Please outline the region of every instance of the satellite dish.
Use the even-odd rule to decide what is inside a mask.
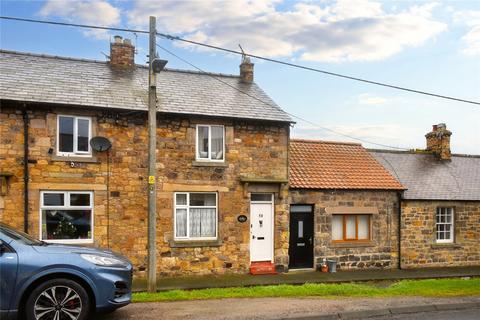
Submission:
[[[106,137],[96,136],[98,137],[94,137],[90,140],[90,144],[92,148],[92,149],[98,152],[101,152],[109,150],[112,146],[112,145],[109,139],[105,138]]]

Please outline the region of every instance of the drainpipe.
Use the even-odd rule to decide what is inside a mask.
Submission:
[[[398,269],[400,270],[402,269],[401,260],[402,255],[401,254],[401,247],[402,235],[401,231],[402,217],[402,207],[401,209],[402,197],[401,192],[399,192],[397,193],[398,205]]]
[[[24,232],[28,234],[28,215],[29,209],[28,211],[29,197],[29,171],[28,167],[29,149],[29,144],[28,139],[29,141],[28,131],[29,123],[29,119],[25,103],[24,102],[23,114],[24,136],[24,157],[23,161],[24,167],[24,178],[23,176],[24,182]]]

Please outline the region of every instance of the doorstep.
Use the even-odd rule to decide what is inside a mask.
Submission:
[[[408,269],[402,270],[395,269],[375,270],[339,271],[335,273],[323,273],[316,271],[312,271],[281,273],[274,275],[229,274],[223,275],[190,276],[180,277],[157,277],[157,290],[162,291],[178,289],[199,289],[212,288],[241,287],[263,285],[295,284],[314,283],[331,283],[354,282],[379,281],[393,281],[407,279],[451,278],[462,277],[480,277],[480,266],[474,267],[459,267],[437,268]],[[134,278],[133,287],[133,291],[146,291],[146,278]]]

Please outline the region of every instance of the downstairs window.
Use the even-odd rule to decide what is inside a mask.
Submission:
[[[41,191],[41,212],[40,217],[41,233],[41,240],[49,242],[76,243],[89,243],[93,242],[93,192],[87,191]]]
[[[343,242],[366,241],[370,240],[371,219],[371,215],[365,214],[345,215],[347,214],[338,214],[336,215],[332,215],[332,240],[335,242]]]

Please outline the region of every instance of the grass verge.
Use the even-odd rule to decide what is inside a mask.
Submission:
[[[371,284],[350,283],[330,284],[279,285],[269,286],[240,287],[226,288],[216,288],[196,290],[176,290],[154,293],[150,293],[142,292],[133,294],[133,302],[154,302],[188,300],[232,298],[288,297],[322,297],[326,298],[345,297],[380,297],[403,296],[446,297],[480,295],[480,278],[475,278],[471,279],[439,279],[417,280],[405,280],[396,282],[386,288],[381,288]]]

